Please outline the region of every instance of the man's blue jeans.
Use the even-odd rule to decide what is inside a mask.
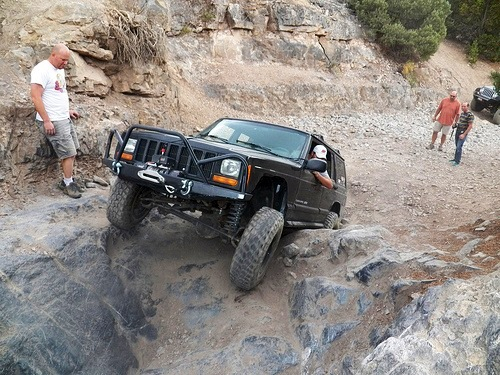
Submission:
[[[462,154],[462,148],[464,143],[465,143],[467,136],[466,136],[462,139],[459,138],[462,133],[458,132],[455,135],[455,140],[456,148],[455,155],[454,159],[457,164],[459,164],[461,160]]]

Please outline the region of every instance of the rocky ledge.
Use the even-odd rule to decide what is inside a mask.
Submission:
[[[238,291],[227,280],[227,266],[231,256],[229,249],[193,237],[194,229],[179,219],[162,216],[154,211],[134,233],[117,232],[105,221],[106,190],[75,200],[45,199],[14,215],[5,208],[0,219],[3,239],[0,248],[0,366],[2,374],[93,373],[124,374],[131,370],[143,374],[229,373],[250,374],[261,373],[454,374],[459,373],[494,374],[500,371],[499,338],[500,270],[487,275],[471,263],[447,261],[445,252],[435,249],[420,251],[398,244],[394,235],[382,226],[345,225],[341,230],[305,230],[288,234],[281,240],[281,249],[262,285],[249,293]]]

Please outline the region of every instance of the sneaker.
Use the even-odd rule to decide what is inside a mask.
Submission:
[[[427,146],[426,149],[430,150],[434,149],[434,144],[431,144]]]
[[[459,163],[458,163],[454,161],[453,160],[452,166],[458,166],[461,164]]]
[[[76,186],[79,192],[82,193],[86,191],[86,187],[84,183],[80,180],[75,178],[73,178],[73,182]],[[63,179],[62,179],[58,185],[59,189],[64,190],[66,186]]]
[[[64,193],[65,194],[73,198],[79,198],[82,196],[79,190],[77,185],[73,182],[72,182],[67,187],[62,179],[61,181],[58,185],[58,186]]]
[[[86,191],[86,188],[85,181],[75,177],[73,177],[73,180],[77,187],[79,192],[82,193]]]
[[[438,148],[438,151],[443,151],[443,145],[440,144]]]

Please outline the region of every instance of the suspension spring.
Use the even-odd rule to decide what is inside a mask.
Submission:
[[[232,236],[236,235],[238,231],[241,218],[246,207],[246,202],[237,202],[235,203],[231,203],[228,214],[227,213],[227,218],[224,224],[224,230]]]

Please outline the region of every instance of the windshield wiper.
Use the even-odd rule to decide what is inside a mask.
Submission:
[[[257,149],[263,151],[264,151],[275,156],[278,156],[283,157],[283,156],[274,152],[269,148],[261,145],[250,142],[243,141],[241,140],[237,140],[237,143],[241,143],[249,146],[255,149]]]
[[[227,143],[231,143],[226,139],[215,135],[207,134],[205,135],[201,135],[198,137],[205,138],[212,138],[220,141],[227,144]]]

